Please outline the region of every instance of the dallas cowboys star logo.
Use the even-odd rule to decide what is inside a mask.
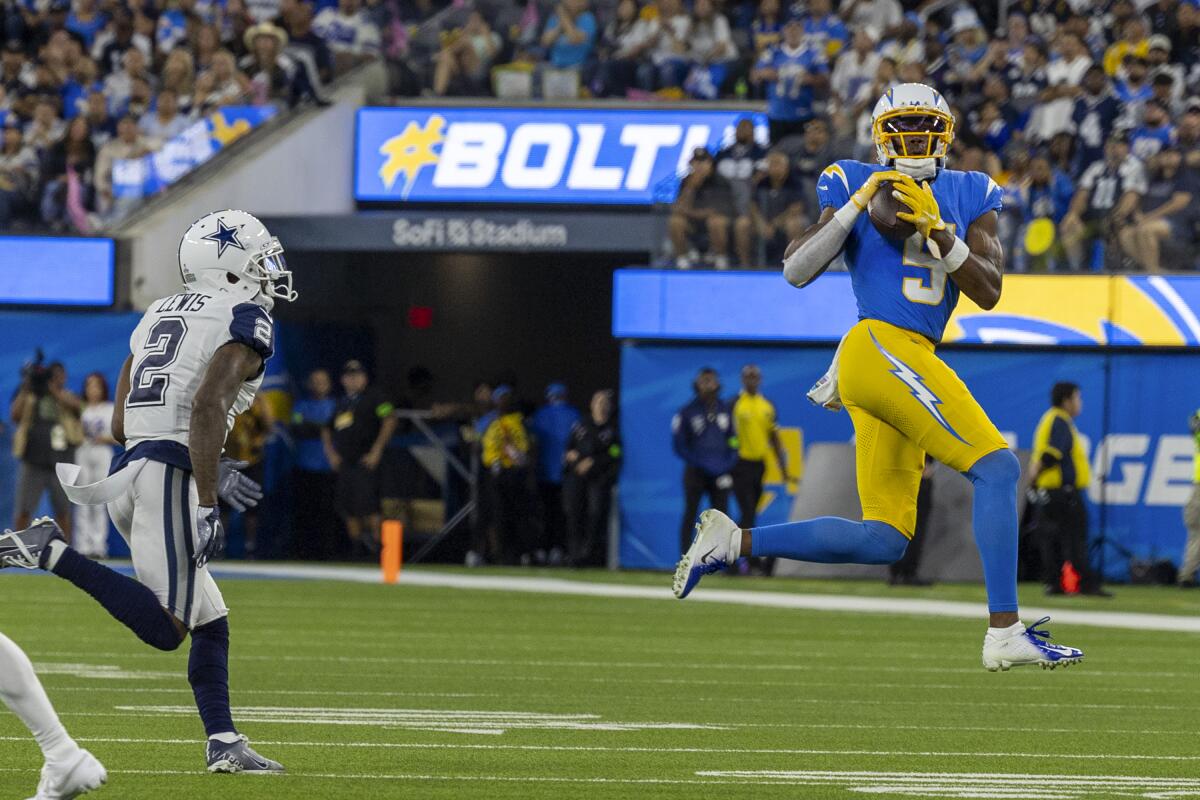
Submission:
[[[203,240],[212,241],[218,245],[218,259],[222,256],[227,248],[232,247],[244,251],[245,249],[238,239],[238,227],[227,227],[221,218],[217,219],[218,230],[202,237]]]

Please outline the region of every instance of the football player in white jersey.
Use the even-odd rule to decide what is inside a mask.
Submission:
[[[205,563],[225,545],[217,498],[240,510],[257,503],[261,489],[236,471],[237,462],[222,461],[221,452],[235,416],[248,408],[262,381],[265,364],[273,353],[274,331],[270,311],[276,299],[296,299],[280,244],[253,215],[238,210],[211,213],[192,224],[181,240],[178,257],[184,291],[153,302],[130,338],[131,353],[122,369],[115,400],[112,435],[127,448],[114,462],[108,478],[92,485],[76,485],[78,466],[60,465],[59,476],[69,497],[78,504],[105,504],[117,528],[130,545],[137,581],[83,557],[67,545],[54,521],[45,517],[28,529],[0,537],[0,565],[45,569],[77,585],[146,643],[165,651],[175,650],[191,634],[188,677],[207,736],[207,767],[210,772],[280,772],[284,767],[255,753],[232,723],[228,685],[229,613]]]

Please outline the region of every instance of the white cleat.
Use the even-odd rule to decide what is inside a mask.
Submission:
[[[673,581],[673,592],[677,598],[682,599],[688,595],[704,575],[724,569],[736,558],[735,547],[739,549],[741,532],[737,525],[724,513],[715,509],[710,509],[701,513],[694,538],[690,546],[677,565]]]
[[[1081,650],[1068,646],[1049,644],[1050,635],[1048,631],[1037,629],[1039,625],[1049,621],[1050,617],[1043,617],[1027,629],[1014,630],[1006,636],[1000,637],[989,632],[985,637],[982,654],[983,667],[989,671],[1006,671],[1015,666],[1038,665],[1045,669],[1054,669],[1059,666],[1065,667],[1081,662],[1084,656]]]
[[[31,800],[70,800],[100,788],[107,782],[107,774],[103,765],[87,751],[80,749],[75,757],[61,764],[54,765],[47,763],[43,767],[37,793]]]

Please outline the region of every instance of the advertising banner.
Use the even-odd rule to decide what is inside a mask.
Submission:
[[[696,146],[715,150],[733,139],[733,127],[747,112],[723,110],[684,110],[406,107],[360,109],[356,137],[355,199],[366,201],[598,204],[643,205],[674,200],[678,182]],[[751,115],[765,140],[766,116]]]
[[[1085,409],[1076,423],[1086,438],[1095,476],[1088,492],[1092,539],[1105,535],[1104,566],[1110,578],[1126,578],[1127,561],[1121,549],[1139,558],[1169,558],[1178,564],[1186,537],[1181,511],[1192,489],[1193,444],[1186,419],[1200,404],[1200,354],[1182,350],[1177,353],[1104,352],[1046,348],[1030,351],[972,348],[941,351],[1013,447],[1029,448],[1037,422],[1049,405],[1049,391],[1056,381],[1071,380],[1081,385]],[[691,397],[691,385],[700,366],[714,366],[723,381],[723,397],[736,397],[740,367],[751,362],[762,367],[764,395],[774,402],[791,462],[798,463],[799,444],[853,442],[853,429],[847,412],[834,413],[814,406],[803,395],[825,370],[833,353],[833,347],[628,344],[622,352],[621,417],[626,458],[620,483],[622,567],[668,569],[678,558],[683,508],[682,463],[671,450],[671,418]],[[775,470],[769,472],[759,525],[788,521],[796,493]]]
[[[1003,296],[997,308],[986,312],[963,296],[945,331],[944,343],[1068,346],[1200,346],[1200,276],[1065,276],[1005,275]],[[694,272],[630,269],[616,272],[614,288],[614,336],[635,339],[703,339],[707,340],[837,342],[859,316],[848,273],[828,273],[802,291],[789,286],[779,272]],[[719,308],[721,313],[696,313],[704,308]]]

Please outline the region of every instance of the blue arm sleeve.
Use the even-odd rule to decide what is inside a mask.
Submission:
[[[232,320],[229,327],[230,340],[244,344],[252,349],[262,357],[264,364],[274,353],[274,332],[273,321],[265,309],[252,303],[243,303],[234,307]]]

